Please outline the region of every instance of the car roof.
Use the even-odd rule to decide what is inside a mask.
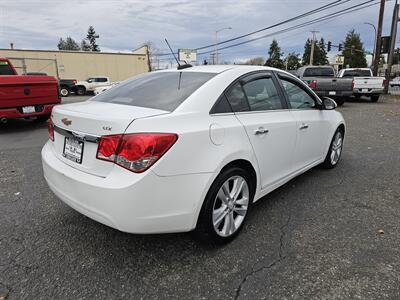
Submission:
[[[241,70],[245,72],[248,72],[260,70],[272,70],[281,71],[283,70],[276,69],[271,67],[263,66],[240,65],[239,65],[203,65],[199,66],[195,66],[177,70],[179,69],[176,68],[157,71],[158,72],[197,72],[214,73],[218,74],[229,70]]]

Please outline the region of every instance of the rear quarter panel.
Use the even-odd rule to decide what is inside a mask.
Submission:
[[[178,140],[172,147],[151,169],[159,176],[170,176],[186,174],[205,173],[218,173],[225,165],[234,160],[239,159],[244,159],[249,161],[255,166],[257,166],[253,151],[249,142],[244,128],[233,114],[214,116],[206,115],[198,113],[184,113],[164,115],[136,120],[127,128],[126,133],[145,132],[157,132],[174,133],[178,134]]]

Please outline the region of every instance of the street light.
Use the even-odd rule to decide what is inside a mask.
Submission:
[[[377,36],[377,32],[376,28],[374,24],[368,22],[364,22],[364,24],[369,25],[373,27],[375,33],[374,38],[374,47],[372,60],[372,64],[373,64],[375,60],[376,48]]]
[[[215,47],[214,60],[214,64],[218,64],[218,33],[221,31],[226,30],[230,30],[233,28],[231,27],[225,27],[220,29],[219,29],[215,31]]]

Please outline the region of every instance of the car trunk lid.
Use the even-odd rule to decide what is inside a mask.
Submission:
[[[102,177],[106,177],[114,165],[108,162],[100,160],[96,158],[98,143],[100,136],[118,134],[123,134],[128,126],[136,119],[145,118],[168,113],[167,111],[126,105],[91,101],[57,106],[53,111],[52,116],[52,120],[55,127],[55,132],[53,146],[57,157],[70,166],[90,174]],[[76,153],[71,153],[71,151],[76,151]]]

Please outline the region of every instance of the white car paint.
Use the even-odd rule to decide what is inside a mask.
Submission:
[[[323,162],[336,129],[345,123],[342,115],[334,110],[315,110],[289,109],[236,113],[210,114],[210,110],[227,87],[240,76],[257,71],[277,71],[287,74],[299,82],[295,77],[282,71],[266,67],[250,66],[202,66],[179,70],[168,70],[159,72],[198,72],[217,73],[214,77],[200,87],[172,112],[168,111],[134,106],[90,101],[74,104],[59,105],[53,109],[52,120],[57,127],[78,134],[88,134],[95,137],[114,134],[147,132],[176,133],[179,138],[167,153],[144,173],[135,173],[109,162],[96,159],[97,144],[85,142],[82,165],[72,162],[62,156],[64,136],[55,131],[55,141],[48,141],[42,151],[44,175],[52,191],[63,201],[78,211],[97,221],[122,231],[133,233],[153,233],[182,232],[194,230],[204,200],[210,187],[224,166],[235,160],[245,160],[251,164],[256,174],[255,201],[303,172]],[[253,134],[261,127],[268,129],[268,134],[262,135]],[[64,118],[73,121],[68,126],[63,123]],[[302,129],[306,123],[308,128]]]
[[[77,87],[82,86],[85,88],[86,92],[93,92],[96,88],[108,86],[112,84],[109,77],[105,76],[93,76],[91,77],[90,77],[86,80],[79,81],[74,85]]]

